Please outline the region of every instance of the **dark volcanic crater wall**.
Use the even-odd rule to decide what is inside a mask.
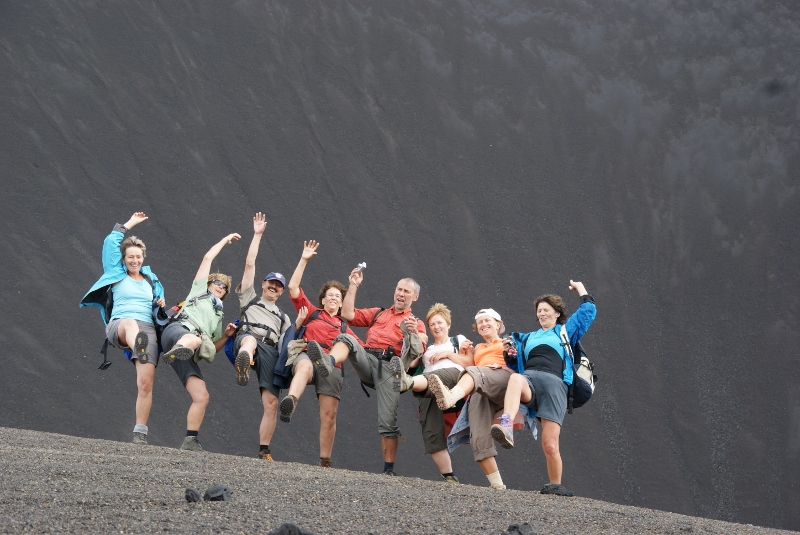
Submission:
[[[303,281],[311,294],[331,276],[343,280],[358,261],[369,264],[358,305],[388,307],[396,279],[412,275],[423,285],[417,315],[439,300],[454,309],[454,331],[470,335],[471,317],[479,307],[495,307],[514,331],[535,328],[532,299],[543,292],[566,293],[569,279],[583,280],[598,302],[599,316],[585,341],[602,377],[595,400],[566,419],[562,442],[566,484],[583,496],[721,519],[799,529],[800,387],[796,386],[798,331],[798,202],[800,10],[795,2],[636,2],[632,1],[452,2],[94,2],[0,2],[0,166],[3,178],[0,212],[6,230],[0,253],[5,292],[0,425],[127,441],[133,424],[134,374],[115,351],[112,369],[96,371],[102,332],[96,311],[78,310],[76,302],[100,273],[100,241],[114,224],[143,209],[152,219],[138,228],[171,302],[184,296],[204,251],[227,232],[242,232],[244,242],[225,248],[216,265],[239,280],[255,210],[269,214],[257,270],[292,272],[306,238],[323,242]],[[201,435],[210,451],[254,455],[260,407],[254,387],[238,388],[223,356],[205,369],[212,400]],[[376,471],[381,468],[373,398],[363,397],[349,368],[333,460],[338,466]],[[178,446],[189,400],[168,366],[158,367],[150,440]],[[280,424],[272,444],[277,459],[316,463],[316,405],[309,390],[291,426]],[[516,449],[498,456],[504,479],[513,488],[539,489],[546,477],[539,443],[522,436]],[[434,478],[434,464],[424,456],[412,398],[403,397],[399,474]],[[453,458],[463,482],[486,483],[464,447]]]

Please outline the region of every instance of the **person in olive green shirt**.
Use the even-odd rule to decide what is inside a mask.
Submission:
[[[180,311],[162,332],[162,347],[170,349],[162,355],[166,361],[171,364],[190,396],[192,401],[187,414],[187,434],[181,447],[182,450],[203,451],[197,437],[209,400],[209,395],[197,361],[204,358],[209,359],[218,351],[223,348],[228,337],[235,333],[236,326],[229,323],[223,331],[223,300],[228,294],[233,280],[230,276],[220,273],[210,273],[211,264],[224,246],[240,238],[240,234],[232,233],[221,240],[206,253],[198,270],[190,291]]]

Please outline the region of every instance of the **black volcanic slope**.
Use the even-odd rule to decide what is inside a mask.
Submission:
[[[443,533],[508,535],[541,533],[556,534],[614,534],[619,533],[670,534],[687,532],[701,534],[769,534],[788,533],[773,529],[692,517],[581,498],[567,499],[514,490],[503,491],[466,485],[453,488],[450,484],[403,477],[388,478],[377,474],[207,453],[186,452],[164,447],[141,448],[135,445],[0,427],[0,466],[2,472],[0,532],[137,533],[169,532],[188,533],[261,533],[293,535],[276,529],[287,522],[317,534],[394,534]],[[201,495],[214,484],[224,484],[232,490],[230,501],[189,503],[184,498],[186,487],[195,488]]]
[[[0,2],[0,165],[3,181],[0,210],[5,233],[0,250],[3,285],[0,425],[122,441],[130,440],[136,391],[133,372],[115,350],[110,370],[97,371],[102,332],[97,312],[77,309],[77,301],[100,273],[100,243],[111,227],[141,209],[152,217],[135,231],[147,242],[149,259],[173,302],[186,294],[200,258],[214,241],[235,230],[245,239],[221,253],[216,267],[240,278],[254,211],[269,214],[257,270],[292,273],[305,238],[323,243],[303,281],[311,294],[328,278],[344,279],[357,262],[369,263],[357,305],[388,307],[396,280],[411,275],[423,285],[417,315],[439,300],[455,311],[454,331],[470,335],[471,316],[481,306],[498,309],[512,330],[535,329],[532,299],[543,292],[566,292],[569,279],[583,280],[598,302],[599,317],[585,340],[602,376],[595,400],[566,419],[562,437],[566,484],[583,497],[739,522],[800,530],[800,438],[798,234],[800,3],[750,0],[709,3],[672,0],[396,2],[336,1],[82,1]],[[212,400],[200,437],[209,451],[250,456],[256,453],[260,406],[255,386],[236,387],[232,367],[221,357],[205,369]],[[381,468],[374,399],[363,396],[348,368],[334,457],[336,467],[375,472]],[[150,442],[175,447],[182,439],[188,397],[167,365],[157,372]],[[272,446],[276,459],[314,464],[317,456],[316,402],[309,391],[291,425],[279,424]],[[540,444],[521,434],[517,448],[498,457],[504,480],[513,489],[536,490],[546,481]],[[437,470],[423,454],[413,399],[402,398],[399,474],[434,479]],[[466,447],[453,454],[457,474],[466,483],[487,484]]]

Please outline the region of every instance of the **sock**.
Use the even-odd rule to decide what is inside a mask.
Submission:
[[[193,436],[197,437],[199,432],[200,431],[194,430],[187,430],[187,432],[186,436]]]
[[[141,424],[136,424],[133,431],[135,433],[141,433],[146,434],[148,433],[148,429],[147,425]]]
[[[329,355],[331,360],[332,367],[336,367],[337,364],[334,356],[333,355]]]
[[[452,390],[451,388],[451,393],[459,399],[459,400],[464,398],[466,394],[463,388],[463,387],[456,385]]]
[[[503,485],[503,483],[499,470],[495,472],[487,475],[486,477],[487,477],[490,483],[490,485],[494,485],[496,486]]]
[[[267,453],[270,453],[270,450],[269,445],[262,445],[264,444],[260,445],[260,451],[263,451]]]
[[[389,470],[393,470],[394,466],[394,462],[384,462],[384,467],[383,471],[385,472]]]
[[[441,474],[446,477],[449,476],[455,477],[455,476],[454,472],[450,472],[446,473]]]

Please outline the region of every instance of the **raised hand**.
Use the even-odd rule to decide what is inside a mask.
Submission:
[[[124,226],[129,230],[140,223],[148,219],[148,216],[143,212],[135,212]]]
[[[221,242],[225,242],[225,243],[229,244],[240,239],[242,237],[237,233],[231,233],[221,240]]]
[[[253,218],[253,226],[254,234],[263,234],[266,228],[267,224],[265,214],[258,212]]]
[[[298,310],[298,315],[296,321],[296,328],[298,329],[302,326],[306,319],[308,315],[308,309],[305,305]]]
[[[301,257],[304,260],[310,260],[313,256],[317,254],[316,251],[320,244],[314,240],[309,240],[308,242],[304,241],[304,248]]]
[[[582,282],[570,280],[569,290],[575,291],[581,296],[585,295],[588,293],[585,288],[584,284]]]
[[[349,278],[349,282],[357,287],[359,286],[363,280],[363,272],[360,268],[356,267],[351,272]]]

